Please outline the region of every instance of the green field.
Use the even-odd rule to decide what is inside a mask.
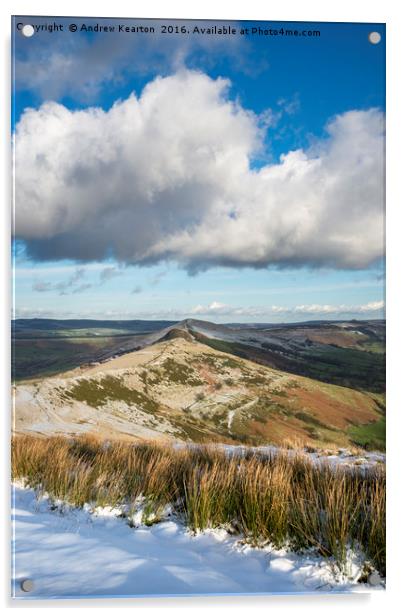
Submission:
[[[385,451],[386,433],[386,421],[384,416],[379,421],[364,425],[349,427],[348,433],[353,441],[357,445],[367,449]]]

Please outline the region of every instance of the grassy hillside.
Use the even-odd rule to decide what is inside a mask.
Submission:
[[[285,352],[281,349],[275,349],[272,344],[262,343],[262,348],[237,342],[227,341],[208,337],[201,334],[195,334],[198,340],[214,349],[235,355],[242,358],[249,359],[257,363],[321,381],[359,389],[363,391],[385,392],[385,353],[362,350],[360,348],[344,347],[332,345],[318,345],[292,349]]]
[[[383,420],[382,396],[325,383],[276,370],[213,349],[183,337],[169,337],[169,340],[111,360],[104,364],[82,369],[73,375],[41,380],[31,384],[22,384],[16,387],[16,426],[19,431],[30,430],[30,423],[48,433],[83,431],[166,437],[185,441],[243,443],[252,445],[279,444],[295,441],[317,447],[347,447],[357,443],[367,448],[385,449],[385,434],[374,427]],[[52,419],[46,418],[49,407],[52,411]]]

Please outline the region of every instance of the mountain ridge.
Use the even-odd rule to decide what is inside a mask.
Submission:
[[[210,348],[196,340],[174,337],[92,366],[82,367],[56,376],[17,385],[15,389],[15,428],[17,432],[33,432],[43,434],[63,433],[72,435],[85,432],[136,439],[163,438],[186,441],[242,443],[252,445],[283,444],[288,440],[297,439],[311,446],[349,446],[357,441],[352,431],[382,422],[381,400],[377,396],[283,372]]]

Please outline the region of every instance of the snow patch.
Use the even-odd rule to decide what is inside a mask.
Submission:
[[[235,413],[235,410],[230,410],[228,413],[228,430],[231,431],[231,429]]]
[[[52,501],[46,496],[37,497],[34,490],[24,488],[20,482],[13,485],[13,596],[20,598],[40,598],[104,596],[124,597],[151,595],[237,594],[347,592],[361,592],[384,588],[382,582],[376,585],[357,584],[360,560],[351,553],[349,575],[337,573],[333,563],[309,554],[300,555],[270,547],[254,548],[231,536],[223,528],[196,534],[191,533],[176,519],[172,518],[150,526],[131,527],[122,516],[122,508],[100,507],[93,509],[88,505],[81,509]],[[24,593],[19,585],[26,577],[34,581],[34,589],[29,593]]]

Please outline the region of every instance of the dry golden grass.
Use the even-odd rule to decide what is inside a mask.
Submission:
[[[157,518],[165,504],[172,504],[177,514],[182,516],[191,529],[200,530],[225,524],[243,534],[254,545],[268,540],[278,547],[289,544],[295,549],[314,547],[324,556],[333,556],[340,565],[344,563],[348,546],[360,546],[379,571],[385,575],[385,472],[382,465],[362,473],[360,469],[335,469],[326,464],[315,465],[301,451],[292,456],[286,451],[264,456],[252,451],[243,456],[229,456],[217,446],[196,446],[177,449],[168,444],[154,443],[103,442],[91,437],[69,439],[60,437],[42,438],[30,436],[16,436],[12,444],[12,475],[14,479],[23,479],[32,487],[44,490],[52,497],[62,499],[78,506],[88,503],[99,505],[134,504],[139,495],[146,499],[147,511]]]

